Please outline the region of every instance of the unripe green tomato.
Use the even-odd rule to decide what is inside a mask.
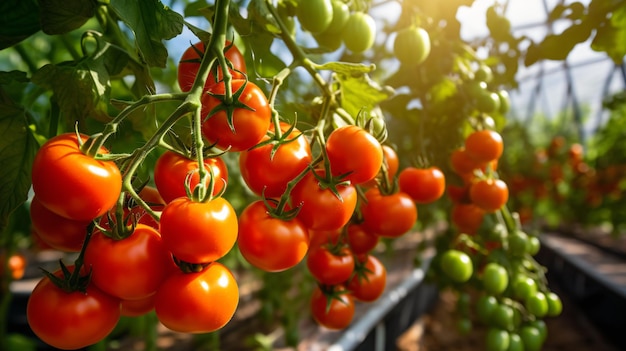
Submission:
[[[328,32],[323,32],[318,34],[314,34],[314,37],[320,47],[330,52],[334,52],[340,48],[342,43],[342,39],[340,35],[327,33]]]
[[[509,348],[510,342],[510,337],[509,333],[505,330],[500,329],[496,328],[491,328],[487,331],[486,340],[486,351],[505,351]]]
[[[527,234],[521,231],[516,231],[509,236],[508,241],[508,251],[514,256],[522,256],[529,252],[529,238]]]
[[[529,297],[537,293],[537,287],[536,283],[533,279],[529,277],[524,275],[519,275],[521,276],[516,277],[514,281],[512,286],[513,290],[515,296],[521,300],[525,300]]]
[[[478,298],[476,304],[476,312],[478,317],[480,321],[486,323],[490,321],[493,312],[498,305],[498,301],[494,296],[488,295],[483,295]]]
[[[312,33],[320,33],[328,28],[333,18],[333,8],[331,0],[300,0],[297,5],[296,14],[303,29]]]
[[[548,304],[548,309],[547,316],[554,317],[555,317],[561,314],[563,306],[562,307],[562,302],[560,298],[557,294],[553,292],[549,292],[546,296]]]
[[[529,246],[528,253],[532,256],[536,255],[539,252],[541,244],[539,238],[538,238],[534,236],[530,236],[529,239]]]
[[[488,83],[493,79],[493,74],[491,68],[486,65],[482,64],[481,64],[474,74],[474,79],[480,81]]]
[[[496,295],[502,293],[507,288],[509,279],[508,278],[508,274],[505,268],[499,264],[492,262],[486,265],[483,271],[482,280],[483,286],[485,290],[488,294]]]
[[[485,91],[486,92],[478,96],[475,100],[476,107],[479,111],[490,114],[498,111],[500,107],[500,98],[497,94],[493,92]]]
[[[365,51],[372,47],[374,43],[376,34],[376,24],[373,18],[369,14],[361,12],[356,12],[351,14],[342,32],[343,42],[350,51],[354,53],[360,53]]]
[[[456,282],[461,283],[468,281],[471,277],[473,273],[473,264],[471,258],[463,252],[451,249],[445,252],[441,257],[440,266],[443,272],[451,279]]]
[[[332,7],[333,11],[332,20],[330,24],[323,33],[334,34],[341,34],[350,16],[350,10],[347,4],[341,1],[337,0],[332,0]]]
[[[509,348],[505,351],[525,351],[523,342],[519,334],[513,333],[509,333],[510,339]]]
[[[531,326],[525,326],[521,328],[519,333],[524,345],[524,351],[540,351],[544,340],[538,328]]]
[[[533,295],[528,296],[525,301],[525,306],[528,312],[539,318],[544,317],[548,312],[548,302],[545,294],[541,292],[538,292]]]
[[[430,53],[431,47],[430,38],[428,32],[422,28],[416,27],[409,27],[398,31],[394,40],[394,53],[396,57],[402,64],[411,65],[417,65],[425,61]]]
[[[505,90],[501,90],[497,93],[500,99],[500,104],[499,113],[503,115],[507,114],[510,109],[510,98],[509,93]]]
[[[527,324],[528,325],[535,328],[540,331],[539,332],[541,337],[541,341],[544,342],[546,340],[548,331],[547,326],[544,320],[540,319],[535,319],[537,320],[532,321]]]
[[[513,308],[507,305],[503,304],[498,304],[494,309],[491,315],[491,321],[493,326],[503,329],[508,330],[512,330],[514,326],[514,322],[515,314]]]

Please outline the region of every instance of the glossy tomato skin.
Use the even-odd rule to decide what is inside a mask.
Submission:
[[[451,220],[461,232],[472,235],[476,233],[482,224],[485,214],[484,210],[472,203],[466,204],[462,203],[453,204],[451,216]]]
[[[333,19],[333,8],[331,0],[306,0],[302,1],[298,1],[296,12],[299,21],[303,29],[313,33],[320,33],[326,30],[330,25]]]
[[[369,14],[362,12],[354,12],[349,17],[342,33],[342,39],[347,48],[354,53],[361,53],[371,48],[374,43],[376,34],[376,22]]]
[[[177,78],[181,91],[186,92],[190,90],[197,75],[200,66],[200,62],[205,50],[205,46],[203,42],[197,42],[185,50],[182,55],[177,68]],[[231,46],[225,53],[225,57],[233,66],[234,69],[229,69],[233,79],[241,79],[245,78],[246,68],[245,60],[242,54],[235,45],[230,46],[232,42],[226,41],[226,47]],[[221,67],[217,66],[217,79],[213,70],[209,74],[204,89],[207,90],[212,86],[223,79]]]
[[[508,188],[505,182],[499,179],[493,179],[485,179],[479,180],[473,183],[470,188],[470,198],[475,205],[487,212],[494,212],[502,208],[508,200],[509,194]]]
[[[430,37],[427,31],[419,27],[407,27],[398,31],[394,40],[394,52],[397,58],[402,64],[413,65],[418,65],[425,61],[430,53],[431,48]]]
[[[80,251],[87,233],[87,227],[91,221],[79,221],[66,218],[59,215],[51,211],[41,204],[37,196],[34,196],[31,202],[30,209],[30,216],[32,225],[38,236],[42,240],[53,249],[69,252],[78,252]]]
[[[165,278],[171,266],[171,257],[164,245],[160,234],[153,228],[139,223],[133,233],[127,238],[116,240],[108,237],[99,231],[93,233],[85,253],[85,265],[92,268],[91,282],[101,290],[120,299],[129,300],[145,298],[153,294]]]
[[[326,150],[331,168],[332,176],[348,175],[344,178],[349,180],[354,184],[361,184],[371,180],[378,174],[383,162],[383,151],[382,147],[376,138],[360,127],[352,125],[347,125],[334,130],[328,137],[326,143]]]
[[[310,145],[308,139],[296,128],[286,137],[289,139],[295,138],[295,140],[280,145],[272,156],[273,144],[269,144],[240,152],[239,157],[239,163],[242,177],[248,186],[256,195],[263,196],[267,198],[277,198],[281,196],[286,189],[288,182],[293,179],[305,169],[312,162],[312,157]],[[281,128],[284,132],[288,130],[289,126],[281,123]],[[269,139],[266,135],[262,141]]]
[[[202,114],[203,118],[202,129],[203,136],[212,144],[221,149],[236,152],[248,149],[259,143],[266,133],[270,125],[271,111],[268,101],[262,90],[256,84],[239,79],[232,81],[231,87],[234,94],[245,85],[238,101],[251,108],[234,108],[232,123],[234,132],[229,125],[227,114],[224,110],[210,115],[214,108],[222,104],[222,101],[211,94],[223,95],[225,91],[225,84],[221,82],[211,87],[210,93],[202,96]]]
[[[44,342],[59,349],[72,350],[82,348],[96,343],[103,339],[113,330],[120,318],[120,300],[103,292],[91,284],[87,285],[86,294],[78,291],[68,293],[53,284],[48,277],[44,277],[35,287],[29,298],[27,306],[27,316],[29,325],[35,334]],[[60,270],[54,273],[60,277],[62,272]],[[68,267],[71,271],[74,267]]]
[[[174,331],[186,333],[206,333],[215,331],[226,325],[231,319],[237,308],[239,300],[239,290],[236,280],[228,268],[218,262],[213,262],[200,272],[188,273],[177,271],[167,277],[156,293],[154,303],[157,317],[166,327]]]
[[[312,248],[319,246],[330,244],[331,245],[335,245],[343,241],[342,233],[343,227],[338,229],[330,230],[308,230],[309,236],[309,247]]]
[[[161,225],[161,234],[166,248],[178,259],[190,263],[205,263],[212,262],[222,257],[231,250],[237,238],[238,226],[236,213],[230,203],[222,197],[217,197],[208,202],[195,202],[187,198],[178,198],[169,203],[163,210],[160,221]]]
[[[144,315],[154,310],[154,300],[156,294],[152,294],[144,298],[131,300],[121,300],[121,315],[128,317],[135,317]]]
[[[365,194],[367,201],[361,205],[361,211],[364,220],[364,224],[373,232],[383,237],[398,237],[409,231],[414,225],[418,217],[417,207],[413,201],[406,193],[400,192],[388,195],[381,194],[378,188],[373,188],[368,190]]]
[[[368,227],[363,224],[349,224],[347,231],[347,242],[350,248],[355,255],[367,254],[377,246],[380,237],[375,233],[371,231]]]
[[[165,202],[170,202],[176,198],[188,196],[185,187],[185,182],[189,179],[189,187],[191,191],[199,184],[200,180],[198,169],[198,161],[192,160],[172,151],[166,151],[160,156],[155,164],[154,173],[154,178],[155,184],[160,194]],[[228,182],[228,172],[225,162],[219,157],[203,158],[204,167],[207,172],[212,171],[214,182],[213,196],[219,194],[226,186]],[[210,181],[210,176],[205,183],[205,188],[208,188]]]
[[[465,148],[470,156],[479,162],[487,163],[498,159],[502,155],[503,149],[503,141],[501,135],[495,131],[487,130],[482,130],[480,131],[476,131],[469,135],[465,141]]]
[[[387,273],[385,266],[381,263],[379,259],[372,255],[367,255],[365,263],[365,269],[362,273],[362,275],[354,275],[346,286],[357,301],[370,302],[377,300],[385,290]]]
[[[312,316],[317,323],[329,329],[337,330],[345,328],[349,326],[354,316],[355,306],[353,297],[344,287],[338,286],[336,289],[335,293],[338,293],[337,298],[333,298],[329,304],[328,298],[320,289],[319,287],[315,287],[311,297],[310,306]]]
[[[299,263],[305,256],[308,250],[309,243],[308,230],[300,220],[296,218],[286,221],[282,219],[271,217],[263,201],[256,201],[247,206],[239,217],[239,228],[238,247],[245,259],[254,266],[268,272],[276,272],[288,269]]]
[[[291,192],[291,198],[293,206],[300,206],[300,210],[297,216],[310,230],[333,230],[342,228],[350,219],[356,207],[357,199],[357,193],[356,189],[353,185],[347,184],[337,185],[337,190],[340,195],[340,199],[328,188],[323,188],[312,172],[308,172],[298,183]],[[323,171],[316,171],[319,175],[323,175]]]
[[[349,279],[354,271],[354,258],[351,251],[347,247],[341,248],[337,254],[333,253],[328,247],[323,246],[319,246],[311,249],[307,256],[307,267],[314,278],[320,283],[326,285],[335,285],[344,283]]]
[[[32,171],[32,183],[33,189],[39,200],[44,206],[53,212],[65,218],[82,221],[89,221],[101,216],[115,204],[121,192],[122,180],[120,170],[114,162],[97,160],[82,153],[75,133],[66,133],[54,137],[47,141],[38,151],[33,162]],[[109,153],[106,149],[102,148],[98,151],[103,154]],[[89,138],[85,135],[80,135],[83,142]]]
[[[383,153],[383,162],[387,168],[387,177],[390,184],[392,184],[398,172],[399,166],[399,159],[397,153],[391,146],[387,145],[382,145]],[[382,181],[382,170],[377,177],[367,182],[363,183],[363,186],[368,188],[377,186],[377,180]]]
[[[423,204],[427,203],[431,203],[439,199],[443,194],[445,190],[445,177],[439,168],[435,167],[423,168],[407,167],[400,172],[398,179],[398,183],[401,191],[409,195],[415,202]]]

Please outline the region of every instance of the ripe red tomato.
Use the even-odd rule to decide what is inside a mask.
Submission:
[[[488,178],[490,179],[485,179],[479,180],[473,183],[470,188],[470,198],[473,203],[485,211],[490,212],[494,212],[502,208],[508,200],[509,191],[505,182],[499,179]]]
[[[42,341],[56,348],[71,350],[82,348],[96,343],[103,339],[113,330],[120,318],[120,300],[103,292],[91,284],[87,286],[86,293],[76,291],[68,293],[55,285],[48,277],[44,277],[39,282],[30,295],[27,306],[27,319],[32,330]],[[62,277],[61,269],[53,274]],[[74,267],[67,267],[71,271]]]
[[[468,234],[475,234],[481,225],[485,214],[484,210],[477,206],[473,204],[466,204],[458,203],[453,205],[451,217],[452,223],[462,232]]]
[[[398,171],[399,167],[399,159],[397,154],[395,150],[391,146],[387,145],[382,145],[383,151],[383,163],[385,163],[387,167],[387,177],[390,184],[392,184],[395,177]],[[374,187],[377,185],[376,178],[380,178],[382,181],[382,172],[379,172],[377,177],[367,182],[363,183],[363,187]]]
[[[153,294],[144,298],[132,300],[121,300],[121,315],[129,317],[135,317],[144,315],[154,310],[154,304],[155,294]]]
[[[195,202],[187,198],[178,198],[169,203],[163,210],[160,221],[161,225],[161,234],[166,248],[178,259],[190,263],[205,263],[212,262],[222,257],[231,250],[237,238],[238,226],[236,214],[230,203],[222,197],[217,197],[208,202]]]
[[[312,162],[312,157],[310,145],[307,139],[299,130],[294,128],[291,133],[287,136],[288,140],[295,139],[286,143],[282,144],[273,152],[274,144],[269,144],[243,151],[239,154],[239,163],[242,177],[248,186],[255,194],[269,198],[276,198],[281,196],[286,189],[287,183],[293,179],[305,169]],[[289,125],[281,123],[281,128],[283,132],[288,131]],[[268,140],[269,136],[265,136],[262,141]]]
[[[343,228],[331,230],[314,230],[308,229],[309,237],[309,247],[311,248],[322,245],[329,244],[333,245],[337,244],[341,241],[343,241],[342,235]]]
[[[420,169],[413,167],[407,167],[400,172],[398,182],[401,191],[407,193],[416,203],[430,203],[435,201],[441,197],[445,190],[445,176],[438,167],[432,167]]]
[[[355,308],[354,300],[351,294],[341,286],[337,286],[332,298],[327,295],[317,286],[312,293],[310,304],[312,316],[317,323],[327,328],[336,330],[343,329],[349,326],[354,316]]]
[[[160,194],[165,202],[170,202],[176,198],[187,196],[185,182],[189,181],[189,188],[193,193],[193,189],[199,184],[198,161],[190,159],[172,151],[165,151],[158,159],[155,165],[154,172],[154,178],[155,184]],[[204,166],[207,171],[211,170],[214,178],[214,188],[213,195],[216,195],[226,187],[228,180],[228,171],[223,159],[219,157],[203,158]],[[210,180],[210,176],[205,183],[205,187],[208,188]]]
[[[34,196],[31,202],[30,209],[30,216],[32,225],[38,236],[42,240],[53,249],[69,252],[79,252],[82,246],[87,233],[86,228],[91,221],[80,221],[68,219],[57,214],[51,211],[41,204],[37,196]]]
[[[225,84],[221,82],[211,87],[209,94],[202,95],[202,114],[203,118],[202,129],[203,135],[210,143],[223,150],[236,151],[241,151],[251,148],[261,141],[270,126],[271,110],[267,99],[262,90],[256,84],[240,79],[232,81],[231,87],[234,94],[243,88],[238,100],[248,108],[237,107],[233,109],[232,118],[232,130],[228,120],[228,114],[223,110],[210,115],[215,108],[222,105],[222,101],[213,95],[223,95],[225,91]]]
[[[85,252],[84,260],[86,267],[91,267],[92,271],[91,282],[101,290],[123,300],[141,299],[153,294],[165,278],[166,273],[171,266],[171,257],[164,245],[160,234],[153,228],[139,223],[129,237],[119,240],[115,240],[108,237],[99,231],[94,232]]]
[[[116,164],[110,161],[100,161],[81,153],[76,133],[65,133],[52,138],[45,143],[38,151],[33,162],[32,171],[32,183],[33,189],[41,204],[53,212],[68,219],[83,221],[89,221],[101,216],[109,209],[114,206],[120,195],[122,186],[122,179],[120,171]],[[109,152],[104,148],[100,148],[99,153],[105,154]],[[83,142],[89,138],[85,135],[80,135]]]
[[[205,44],[201,41],[190,46],[183,52],[177,68],[177,77],[179,86],[182,91],[186,92],[190,90],[197,75],[200,65],[201,60],[205,52]],[[243,79],[246,72],[246,66],[244,58],[242,54],[236,46],[232,45],[225,53],[225,57],[232,65],[234,69],[229,70],[234,79]],[[210,86],[215,84],[223,79],[222,68],[216,65],[217,73],[217,79],[213,69],[209,74],[204,89],[208,90]],[[232,42],[226,41],[226,47],[230,46]]]
[[[379,259],[372,255],[367,255],[364,268],[359,274],[354,275],[346,285],[347,288],[352,294],[356,300],[366,302],[372,302],[379,298],[385,290],[387,273],[385,266],[381,263]]]
[[[156,314],[160,322],[168,328],[174,331],[186,333],[206,333],[215,331],[221,328],[229,322],[237,309],[239,298],[239,290],[236,280],[228,268],[218,262],[213,262],[200,272],[187,273],[177,271],[167,277],[157,291],[154,302]]]
[[[379,237],[376,233],[372,232],[369,228],[362,224],[350,224],[347,229],[347,242],[352,252],[356,255],[366,254],[372,250],[376,247],[379,241]]]
[[[309,245],[308,231],[302,222],[296,218],[287,221],[273,217],[269,213],[263,201],[256,201],[247,206],[239,217],[239,229],[238,246],[241,253],[248,262],[264,271],[273,272],[283,271],[296,265],[303,259],[307,252]]]
[[[333,230],[342,228],[350,219],[356,207],[357,199],[357,193],[356,189],[353,185],[347,184],[337,185],[336,187],[340,197],[338,197],[327,187],[323,187],[313,173],[309,172],[296,185],[291,193],[291,201],[294,206],[300,206],[300,210],[297,216],[309,229],[316,230]],[[318,169],[317,174],[323,177],[324,171]]]
[[[374,178],[378,173],[382,165],[383,159],[383,150],[377,139],[362,128],[354,125],[347,125],[339,128],[333,131],[328,137],[326,143],[326,150],[332,173],[333,176],[346,175],[345,179],[349,180],[354,184],[362,184]]]
[[[398,192],[388,195],[381,194],[378,188],[373,188],[366,191],[365,196],[367,201],[362,203],[361,210],[365,225],[373,232],[383,237],[398,237],[406,233],[414,226],[418,216],[417,208],[414,202],[406,193]]]
[[[470,156],[479,162],[486,163],[499,159],[503,151],[503,141],[500,134],[491,130],[482,130],[474,132],[467,137],[465,141],[465,149]]]
[[[463,177],[470,175],[477,169],[481,169],[485,167],[485,163],[478,161],[471,156],[470,155],[465,148],[458,148],[453,151],[450,157],[451,166],[454,172]]]
[[[310,250],[307,256],[307,266],[311,274],[320,284],[329,285],[336,285],[346,282],[351,276],[354,271],[354,258],[351,251],[346,247],[340,248],[336,254],[331,251],[327,246],[318,246]]]

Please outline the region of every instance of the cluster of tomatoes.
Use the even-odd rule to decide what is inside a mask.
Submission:
[[[451,157],[452,168],[464,182],[462,186],[449,186],[449,194],[454,202],[451,219],[459,233],[445,243],[449,248],[440,251],[434,260],[433,265],[443,283],[459,290],[458,310],[460,315],[459,329],[465,333],[470,331],[473,319],[487,327],[485,349],[491,351],[522,350],[540,350],[547,333],[543,317],[560,315],[562,307],[559,297],[548,288],[542,267],[531,258],[539,251],[539,239],[522,231],[520,224],[506,209],[505,205],[508,199],[508,189],[506,183],[499,179],[496,171],[497,162],[503,151],[502,137],[497,133],[489,130],[480,130],[472,133],[466,138],[464,146],[454,151]],[[489,215],[498,219],[497,224],[483,225]]]

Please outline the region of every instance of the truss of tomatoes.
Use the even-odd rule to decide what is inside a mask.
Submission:
[[[250,203],[238,217],[231,205],[222,195],[228,184],[228,169],[219,155],[203,157],[203,168],[210,176],[201,179],[197,158],[187,150],[167,150],[160,155],[154,167],[154,187],[146,186],[138,190],[138,195],[150,208],[138,206],[132,198],[122,193],[123,175],[115,161],[106,161],[107,149],[90,150],[88,136],[68,133],[53,137],[41,147],[34,159],[32,181],[35,195],[31,203],[32,234],[51,248],[68,252],[79,252],[83,261],[80,267],[62,265],[58,271],[46,274],[33,291],[27,307],[28,322],[36,335],[52,346],[64,349],[82,348],[100,341],[112,331],[121,316],[139,316],[154,310],[160,322],[176,332],[203,333],[219,330],[230,321],[239,304],[239,290],[234,274],[218,261],[237,244],[242,255],[253,267],[270,272],[279,272],[293,267],[303,261],[318,284],[311,296],[311,314],[320,325],[335,329],[345,328],[352,320],[355,301],[371,302],[380,297],[386,286],[386,269],[372,252],[380,238],[396,238],[411,230],[417,220],[417,204],[435,201],[443,194],[445,181],[441,172],[434,168],[402,170],[399,188],[392,186],[398,174],[398,158],[392,147],[384,146],[363,128],[353,125],[337,128],[327,136],[322,153],[325,162],[314,163],[310,142],[306,135],[293,126],[283,122],[277,127],[272,122],[272,111],[264,92],[245,76],[245,61],[237,48],[228,42],[225,52],[229,65],[233,103],[225,105],[225,85],[221,68],[217,67],[209,75],[202,100],[202,134],[209,144],[223,152],[238,152],[241,177],[260,200]],[[178,67],[178,79],[181,90],[188,91],[195,80],[205,46],[199,42],[185,51]],[[205,198],[197,199],[198,187],[208,189]]]

